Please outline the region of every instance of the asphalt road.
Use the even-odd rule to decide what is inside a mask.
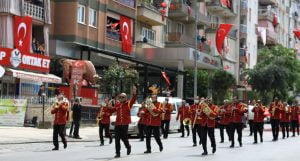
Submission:
[[[115,152],[114,147],[114,143],[110,145],[107,145],[108,141],[105,141],[106,145],[102,147],[99,146],[99,142],[76,142],[69,143],[67,149],[62,149],[62,143],[60,151],[50,151],[53,147],[51,143],[18,144],[0,145],[0,161],[105,161],[109,160],[130,161],[154,161],[158,160],[171,161],[184,161],[182,160],[191,161],[197,160],[218,161],[251,161],[300,161],[300,137],[291,137],[287,139],[280,139],[276,142],[272,142],[271,132],[265,132],[264,138],[265,142],[257,145],[252,144],[254,138],[248,136],[249,131],[244,129],[243,140],[244,145],[243,147],[229,148],[230,143],[228,141],[222,144],[219,143],[219,130],[216,130],[215,133],[217,141],[217,151],[215,154],[211,154],[211,149],[209,148],[209,156],[201,156],[202,150],[202,146],[192,147],[192,140],[191,136],[183,138],[179,138],[180,134],[171,134],[167,140],[163,139],[164,151],[160,153],[157,145],[153,139],[152,142],[152,154],[142,154],[145,150],[145,142],[141,142],[137,139],[131,139],[130,142],[132,146],[132,154],[129,156],[126,155],[126,150],[122,143],[121,159],[114,159]],[[208,147],[210,147],[210,142],[208,142]]]

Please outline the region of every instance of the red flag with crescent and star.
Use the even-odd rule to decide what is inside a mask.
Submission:
[[[120,19],[120,29],[122,44],[122,51],[130,55],[131,53],[132,48],[131,31],[131,19],[125,16],[121,16]]]
[[[24,17],[16,16],[14,18],[14,40],[15,48],[16,48],[21,52],[30,52],[31,43],[32,29],[32,18],[28,16]]]
[[[300,30],[294,29],[294,31],[293,31],[296,37],[300,40]]]
[[[166,73],[165,72],[161,72],[163,77],[165,80],[168,86],[172,85],[171,84],[171,83]]]
[[[224,41],[226,36],[230,30],[232,26],[232,24],[220,24],[220,25],[216,33],[216,46],[218,53],[219,51],[220,56],[224,55],[223,54],[222,48],[223,48]]]

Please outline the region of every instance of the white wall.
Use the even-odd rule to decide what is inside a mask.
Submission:
[[[257,48],[257,41],[256,26],[258,23],[258,7],[259,3],[258,0],[248,0],[248,6],[247,25],[247,40],[248,53],[251,55],[248,55],[249,64],[249,68],[253,68],[256,65],[257,61],[257,57],[258,53]]]

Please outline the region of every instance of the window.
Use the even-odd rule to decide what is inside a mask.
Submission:
[[[177,32],[180,33],[184,33],[184,25],[182,23],[178,23],[177,26]]]
[[[150,42],[155,42],[156,40],[156,32],[154,30],[146,28],[143,28],[142,31],[143,39],[146,38],[147,42],[152,43]]]
[[[97,23],[97,11],[93,9],[89,9],[89,25],[95,27],[96,27]]]
[[[120,41],[121,40],[120,33],[120,25],[119,23],[121,22],[117,19],[112,17],[107,17],[106,32],[106,37],[116,40]]]
[[[78,23],[86,24],[85,23],[85,6],[81,5],[79,5],[78,8],[77,19]]]

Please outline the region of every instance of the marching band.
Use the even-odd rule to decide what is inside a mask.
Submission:
[[[242,136],[242,132],[244,128],[243,118],[245,117],[245,114],[251,112],[253,115],[253,124],[254,144],[258,144],[258,133],[261,144],[263,141],[264,123],[267,111],[269,111],[273,137],[273,141],[277,141],[280,127],[282,131],[282,138],[288,138],[290,129],[292,132],[292,136],[299,135],[299,119],[300,109],[296,100],[290,107],[286,102],[283,103],[276,97],[268,108],[263,105],[261,100],[253,101],[251,105],[243,104],[235,95],[232,102],[228,100],[224,100],[224,104],[220,106],[214,105],[211,98],[203,98],[195,97],[193,105],[189,106],[183,99],[181,105],[177,110],[178,111],[176,119],[180,121],[181,138],[185,136],[185,128],[188,136],[191,128],[193,137],[192,138],[193,146],[197,146],[197,135],[199,138],[199,144],[202,144],[203,151],[202,155],[208,155],[207,144],[207,135],[211,141],[212,154],[216,153],[215,127],[220,129],[220,143],[224,143],[224,129],[228,137],[228,139],[231,143],[230,148],[235,147],[235,131],[237,131],[238,137],[237,139],[240,147],[243,147]],[[127,155],[131,154],[131,146],[128,140],[128,126],[131,122],[131,116],[130,111],[137,98],[137,92],[136,87],[132,87],[133,95],[131,99],[124,93],[119,94],[116,98],[112,100],[106,99],[100,104],[100,108],[96,118],[96,122],[99,127],[100,146],[104,146],[104,137],[103,133],[105,130],[105,136],[109,138],[109,145],[114,140],[109,130],[110,118],[114,112],[116,114],[115,131],[115,142],[116,158],[120,158],[120,151],[121,147],[120,142],[122,140],[127,150]],[[165,98],[163,102],[158,101],[157,95],[153,95],[142,102],[137,114],[139,118],[138,126],[140,141],[144,141],[146,135],[146,149],[145,154],[152,153],[151,144],[151,137],[153,135],[161,153],[163,150],[163,144],[160,137],[167,139],[168,137],[170,121],[172,119],[171,115],[174,109],[173,103],[169,103],[169,98]],[[55,116],[53,138],[54,150],[59,150],[58,139],[59,134],[66,149],[68,145],[63,133],[67,120],[67,114],[69,102],[64,99],[63,95],[59,95],[52,107],[51,113]]]

